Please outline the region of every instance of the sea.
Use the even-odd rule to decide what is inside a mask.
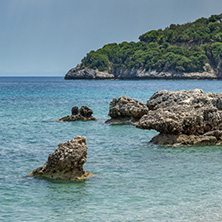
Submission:
[[[131,125],[109,125],[104,122],[108,118],[109,104],[113,98],[123,95],[145,102],[158,90],[168,90],[173,91],[200,88],[205,92],[222,93],[222,81],[79,81],[71,81],[63,80],[63,77],[0,77],[0,222],[29,221],[39,221],[110,222],[208,222],[222,221],[222,146],[170,147],[156,146],[148,142],[157,132],[153,130],[143,130]],[[94,173],[96,177],[74,182],[45,180],[32,177],[26,177],[32,170],[42,165],[47,161],[48,155],[58,148],[58,143],[73,139],[77,135],[86,137],[88,148],[87,161],[83,169]],[[87,106],[91,108],[98,121],[80,122],[58,122],[54,120],[71,114],[72,106]]]

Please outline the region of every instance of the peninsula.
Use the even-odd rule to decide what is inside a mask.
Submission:
[[[218,15],[213,15],[208,18],[201,18],[191,23],[187,23],[182,25],[178,25],[172,24],[164,29],[152,30],[139,36],[139,42],[123,42],[119,44],[115,43],[108,44],[95,51],[90,51],[75,68],[70,69],[64,77],[66,80],[83,79],[121,79],[125,80],[130,79],[222,79],[222,14]]]

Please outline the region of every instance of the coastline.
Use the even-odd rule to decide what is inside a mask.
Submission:
[[[123,79],[92,79],[82,78],[74,79],[76,78],[71,79],[67,79],[63,78],[64,81],[222,81],[222,78],[213,79],[201,78],[203,79],[186,78],[174,78],[170,79],[158,78],[149,78],[143,79],[139,78]]]
[[[77,65],[76,67],[71,69],[65,74],[64,79],[65,80],[221,80],[222,78],[212,71],[206,72],[206,71],[201,73],[199,72],[184,73],[168,72],[158,72],[155,70],[151,70],[147,71],[142,69],[120,70],[119,70],[115,72],[102,71],[90,69]]]

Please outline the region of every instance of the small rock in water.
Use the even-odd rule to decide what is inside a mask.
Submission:
[[[74,107],[73,107],[71,111],[72,111],[72,115],[77,115],[79,111],[78,107],[76,106]]]
[[[58,149],[56,149],[53,153],[49,155],[48,160],[43,166],[36,169],[31,172],[28,176],[36,176],[44,178],[54,179],[61,180],[76,180],[85,179],[89,177],[93,176],[93,174],[89,172],[83,170],[83,166],[86,161],[87,155],[87,150],[88,148],[86,144],[86,137],[77,136],[72,140],[70,140],[63,144],[61,143],[58,144]]]
[[[93,112],[90,108],[86,106],[82,106],[79,111],[80,113],[80,115],[84,116],[82,117],[90,118],[92,116]]]
[[[73,107],[71,111],[72,113],[72,115],[71,116],[67,116],[59,119],[56,121],[83,121],[96,120],[96,118],[92,116],[93,112],[90,108],[86,106],[82,106],[80,109],[76,106],[74,107]]]

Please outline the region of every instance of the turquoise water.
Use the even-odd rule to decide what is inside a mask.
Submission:
[[[222,221],[222,147],[196,147],[168,148],[151,145],[147,143],[157,132],[142,130],[129,125],[113,126],[104,124],[108,112],[109,104],[113,97],[118,97],[125,94],[130,97],[146,102],[155,91],[164,89],[173,90],[200,88],[207,92],[221,92],[222,82],[218,81],[65,81],[60,78],[0,78],[0,217],[0,221],[85,221],[133,221],[212,221]],[[99,176],[80,182],[55,182],[26,177],[33,169],[43,165],[47,159],[48,155],[56,149],[59,142],[66,142],[77,135],[86,136],[88,147],[88,159],[83,168]],[[54,120],[70,114],[72,106],[86,105],[93,109],[95,117],[101,120],[94,122],[55,122]]]

